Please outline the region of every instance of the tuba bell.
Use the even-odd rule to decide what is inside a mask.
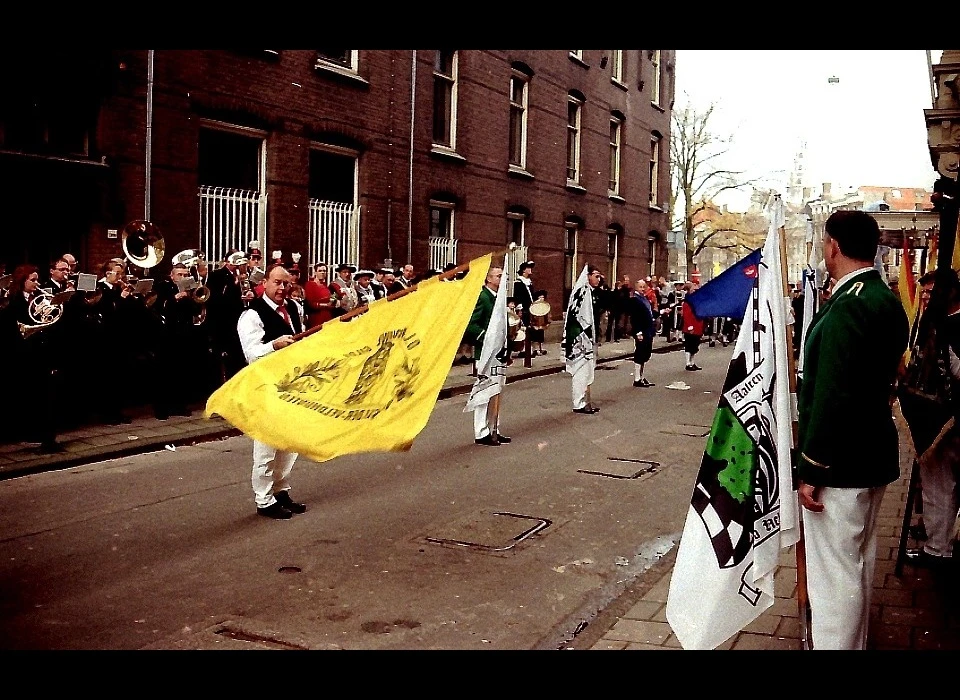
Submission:
[[[125,225],[121,232],[122,248],[127,260],[139,267],[147,269],[155,267],[164,257],[164,240],[157,226],[150,221],[142,220],[133,220]]]

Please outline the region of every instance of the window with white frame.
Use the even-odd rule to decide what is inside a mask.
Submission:
[[[522,262],[530,259],[525,238],[525,223],[530,213],[524,207],[514,206],[507,211],[507,243],[515,246],[504,255],[504,272],[507,276],[508,289],[512,289],[518,275],[517,270]]]
[[[456,149],[457,66],[457,51],[440,50],[436,52],[433,75],[434,80],[433,127],[433,144],[452,150]]]
[[[578,255],[578,237],[580,222],[569,218],[564,224],[564,264],[563,287],[563,307],[566,308],[574,285],[580,274]]]
[[[659,206],[658,197],[658,176],[660,153],[661,136],[655,131],[651,137],[651,141],[649,171],[649,180],[650,184],[649,195],[649,204],[652,206]]]
[[[610,50],[611,62],[611,80],[621,84],[623,83],[623,50]]]
[[[618,260],[621,234],[622,232],[618,225],[611,225],[607,230],[607,247],[608,269],[607,268],[608,279],[615,280],[618,275]]]
[[[527,217],[526,213],[518,210],[512,210],[507,212],[507,228],[508,226],[507,240],[508,244],[513,243],[518,247],[526,247],[525,234],[525,224]]]
[[[648,252],[649,270],[648,274],[655,280],[657,276],[656,265],[656,260],[657,244],[659,239],[657,234],[651,233],[648,237]]]
[[[610,165],[609,188],[609,195],[620,195],[621,140],[622,136],[623,118],[617,113],[612,113],[610,119]]]
[[[659,107],[661,100],[661,50],[651,50],[651,56],[652,72],[651,79],[651,102]]]
[[[567,152],[567,178],[568,184],[580,184],[581,172],[580,174],[581,123],[582,109],[584,100],[571,92],[568,96]]]
[[[527,113],[528,97],[528,91],[530,76],[514,69],[510,82],[510,123],[509,146],[509,163],[520,168],[526,168]]]
[[[457,263],[457,241],[454,234],[455,201],[441,199],[431,199],[429,207],[430,225],[429,243],[430,255],[430,266],[438,270],[448,263]]]
[[[358,50],[351,50],[341,49],[339,50],[317,50],[318,64],[319,67],[334,67],[346,70],[352,72],[356,72],[358,63]]]

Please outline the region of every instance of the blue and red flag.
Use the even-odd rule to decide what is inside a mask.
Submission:
[[[743,318],[758,272],[758,268],[761,258],[761,248],[758,248],[700,288],[687,295],[686,299],[696,316],[702,319],[717,317],[739,320]]]

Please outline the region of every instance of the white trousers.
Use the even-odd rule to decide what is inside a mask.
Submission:
[[[585,370],[572,376],[572,404],[574,409],[584,408],[590,402],[589,393],[590,386],[592,382],[592,377]]]
[[[256,507],[261,508],[268,507],[276,502],[275,494],[281,491],[290,489],[288,478],[299,454],[279,451],[272,447],[259,441],[253,440],[253,451],[252,486],[254,492]]]
[[[811,611],[811,636],[814,650],[841,649],[865,649],[877,549],[877,528],[880,506],[886,486],[862,489],[844,488],[824,488],[816,491],[825,509],[819,514],[805,509],[802,514],[805,544],[808,595]]]
[[[490,401],[485,406],[479,407],[474,410],[474,427],[475,439],[480,439],[497,432],[497,419],[495,416],[491,421],[490,410]]]
[[[953,535],[958,513],[958,503],[956,495],[956,482],[952,464],[943,452],[937,448],[943,443],[936,442],[919,459],[924,525],[927,535],[923,548],[926,553],[939,557],[951,557],[953,553]]]

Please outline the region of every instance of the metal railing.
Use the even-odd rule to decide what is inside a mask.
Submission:
[[[312,266],[319,262],[325,262],[329,267],[329,278],[333,279],[333,266],[343,263],[358,266],[360,258],[360,207],[349,203],[311,199],[309,202],[308,265]]]
[[[199,221],[200,247],[211,264],[221,261],[231,249],[246,250],[250,241],[258,240],[261,250],[267,250],[266,231],[267,195],[256,191],[202,185],[199,189]]]
[[[440,271],[448,263],[456,263],[457,259],[457,239],[453,238],[439,237],[429,237],[429,267],[435,270]]]
[[[513,250],[507,252],[504,257],[504,272],[507,276],[507,284],[508,296],[513,294],[514,284],[519,276],[517,272],[520,264],[528,260],[528,246],[518,246]]]

